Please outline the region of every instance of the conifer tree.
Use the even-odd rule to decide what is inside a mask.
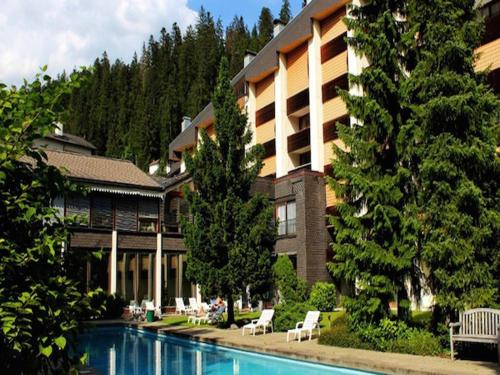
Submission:
[[[499,191],[500,171],[498,160],[495,156],[495,141],[492,130],[498,118],[499,101],[485,84],[484,75],[474,72],[475,50],[479,45],[483,26],[473,0],[451,1],[411,0],[408,17],[413,37],[411,75],[405,84],[405,99],[412,110],[411,118],[403,129],[400,139],[406,160],[418,188],[418,216],[420,225],[422,258],[428,269],[428,281],[436,302],[434,317],[436,323],[448,320],[464,308],[490,305],[498,294],[499,271],[492,268],[499,249],[500,209]]]
[[[228,60],[223,57],[219,70],[218,82],[212,100],[214,107],[216,140],[211,140],[205,131],[201,131],[201,141],[199,147],[192,156],[185,154],[186,168],[192,178],[194,191],[185,188],[185,197],[189,205],[190,220],[184,219],[182,223],[185,244],[188,250],[187,273],[190,280],[199,284],[204,295],[220,295],[228,300],[228,324],[234,323],[233,297],[244,294],[248,285],[253,295],[265,291],[269,287],[271,276],[271,252],[274,245],[276,228],[272,223],[273,210],[268,198],[259,193],[250,196],[250,190],[262,167],[262,145],[249,147],[252,136],[247,124],[247,116],[240,111],[228,73]]]
[[[336,157],[333,162],[334,178],[328,180],[342,202],[337,206],[339,215],[329,218],[334,228],[333,246],[334,258],[329,268],[335,277],[352,283],[357,289],[356,296],[347,297],[345,302],[351,324],[355,326],[378,321],[389,314],[389,303],[397,295],[399,317],[406,318],[410,305],[405,286],[412,274],[415,255],[415,224],[412,218],[405,215],[407,205],[412,196],[409,181],[409,173],[400,166],[396,140],[405,114],[400,104],[400,86],[405,77],[402,61],[405,51],[404,42],[405,22],[400,20],[405,13],[404,0],[370,0],[363,6],[350,5],[351,16],[344,21],[354,35],[347,41],[359,57],[365,57],[369,65],[358,75],[350,75],[350,84],[363,92],[362,96],[340,91],[352,119],[356,119],[351,126],[338,124],[338,133],[343,145],[334,149]]]
[[[259,43],[259,50],[263,48],[273,37],[274,27],[273,21],[273,16],[270,9],[266,7],[263,7],[260,14],[258,23]]]
[[[279,16],[281,21],[285,24],[289,24],[288,23],[292,17],[291,11],[290,4],[289,0],[283,0],[283,1]]]
[[[226,31],[226,52],[229,62],[229,73],[230,77],[234,77],[243,67],[243,62],[246,50],[249,49],[250,37],[246,26],[242,17],[235,16],[232,22]]]

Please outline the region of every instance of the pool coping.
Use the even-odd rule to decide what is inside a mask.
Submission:
[[[167,326],[156,323],[143,323],[119,320],[107,321],[91,322],[95,325],[118,325],[136,328],[155,333],[177,336],[199,342],[218,345],[231,349],[236,349],[285,358],[358,370],[388,374],[427,375],[455,375],[482,374],[489,375],[500,374],[500,367],[491,362],[469,361],[464,360],[454,361],[445,358],[410,355],[406,354],[377,352],[359,349],[344,348],[320,345],[315,340],[294,345],[293,349],[273,346],[269,347],[262,344],[258,337],[243,341],[240,335],[241,330],[224,330],[213,327]],[[283,333],[275,333],[271,337],[284,339]],[[321,351],[323,353],[315,353],[314,349]],[[266,335],[268,340],[271,335]],[[223,334],[227,337],[219,337]],[[279,341],[277,345],[283,342]]]

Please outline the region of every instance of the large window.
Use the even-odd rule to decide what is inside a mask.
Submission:
[[[71,196],[66,199],[65,204],[65,216],[72,216],[76,218],[76,222],[75,224],[83,226],[88,226],[89,220],[89,215],[90,205],[88,197],[75,196]]]
[[[118,254],[117,267],[117,293],[127,302],[134,300],[139,303],[143,300],[153,300],[154,296],[154,279],[153,281],[155,256],[153,253],[145,253],[126,252]]]
[[[288,201],[290,202],[279,203],[276,207],[276,217],[278,221],[278,235],[290,235],[296,233],[296,201]]]
[[[138,218],[139,220],[139,231],[144,232],[156,232],[158,227],[158,211],[159,209],[157,200],[149,199],[141,199],[139,202]]]
[[[113,218],[112,199],[109,197],[97,196],[92,197],[91,222],[92,227],[99,228],[112,228],[113,224]]]

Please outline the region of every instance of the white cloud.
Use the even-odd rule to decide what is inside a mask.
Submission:
[[[20,84],[23,78],[31,79],[42,65],[49,64],[49,74],[54,76],[64,70],[70,71],[75,67],[89,65],[106,50],[111,61],[120,58],[129,62],[135,50],[140,52],[143,41],[147,41],[150,34],[157,35],[163,26],[169,30],[174,22],[178,23],[182,30],[195,21],[196,13],[188,7],[186,0],[12,0],[1,0],[0,15],[0,81],[9,84]]]

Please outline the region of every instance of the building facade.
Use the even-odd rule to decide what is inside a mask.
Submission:
[[[346,106],[337,93],[337,88],[349,89],[356,94],[355,88],[349,88],[348,73],[359,74],[366,62],[359,58],[344,41],[348,32],[342,20],[346,15],[348,0],[313,0],[285,27],[278,23],[275,28],[275,37],[256,55],[248,54],[245,59],[245,66],[232,81],[241,109],[248,113],[250,127],[254,135],[253,142],[263,144],[265,151],[264,165],[257,183],[259,190],[267,192],[276,205],[275,214],[279,224],[275,254],[289,254],[296,265],[297,273],[310,284],[316,281],[330,279],[325,263],[332,257],[326,214],[335,214],[336,198],[334,193],[325,182],[325,176],[331,174],[333,158],[333,144],[340,145],[335,126],[336,122],[349,123]],[[489,68],[489,82],[498,95],[500,88],[500,0],[481,2],[482,12],[486,19],[486,31],[482,45],[477,51],[480,55],[477,65],[478,70]],[[215,137],[213,108],[210,104],[190,122],[185,119],[181,133],[169,146],[169,175],[189,182],[182,160],[182,153],[191,151],[197,146],[199,129],[205,128],[210,137]],[[180,197],[178,186],[166,189],[167,196]]]

